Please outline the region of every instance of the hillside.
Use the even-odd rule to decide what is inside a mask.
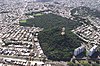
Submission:
[[[81,6],[76,8],[75,8],[71,10],[71,15],[75,17],[85,17],[92,16],[100,18],[100,11],[99,11],[95,9],[91,9],[88,7]]]
[[[40,31],[39,37],[40,43],[45,55],[49,58],[47,59],[55,60],[59,60],[59,61],[63,60],[65,61],[70,59],[73,54],[74,49],[78,47],[78,45],[79,47],[82,41],[76,36],[76,35],[71,32],[71,30],[83,24],[81,24],[81,23],[77,21],[73,21],[69,19],[63,18],[63,17],[52,14],[47,14],[40,16],[33,18],[35,19],[31,19],[25,20],[28,22],[23,23],[25,22],[21,23],[21,25],[26,26],[33,26],[33,23],[36,27],[37,26],[45,29],[41,32]],[[65,28],[65,34],[63,35],[61,35],[62,29],[64,26]]]

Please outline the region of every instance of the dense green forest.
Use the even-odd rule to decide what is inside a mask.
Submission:
[[[52,14],[44,14],[44,15],[29,19],[25,20],[28,21],[24,23],[24,22],[19,23],[24,26],[32,26],[34,25],[45,29],[43,31],[39,33],[39,37],[40,43],[45,55],[49,58],[47,59],[61,61],[63,60],[64,61],[68,60],[72,57],[74,49],[80,46],[82,41],[73,33],[70,31],[73,29],[81,25],[82,25],[82,23],[78,21],[74,21],[66,18],[64,18],[60,16]],[[63,35],[61,35],[62,29],[64,26],[65,28],[65,34]]]
[[[40,33],[39,37],[42,49],[43,49],[45,54],[46,54],[49,59],[54,60],[58,60],[61,61],[59,60],[67,61],[65,60],[70,60],[70,57],[72,57],[74,49],[78,47],[79,46],[80,46],[81,41],[76,35],[71,32],[66,30],[66,34],[65,35],[61,35],[61,27],[54,27],[54,28],[46,30]]]
[[[67,30],[70,30],[75,28],[79,26],[80,24],[81,26],[81,23],[77,21],[76,22],[72,20],[65,18],[62,17],[57,15],[51,14],[45,14],[41,16],[38,16],[34,18],[27,19],[25,23],[20,22],[20,25],[25,26],[31,26],[35,25],[36,27],[45,28],[45,30],[48,29],[59,26],[60,27],[66,27]]]

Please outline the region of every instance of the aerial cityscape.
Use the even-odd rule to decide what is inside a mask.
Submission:
[[[0,66],[100,66],[100,0],[0,0]]]

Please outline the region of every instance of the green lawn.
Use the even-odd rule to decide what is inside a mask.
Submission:
[[[19,21],[22,23],[26,23],[28,21],[24,20]]]
[[[44,14],[38,13],[37,14],[33,14],[33,16],[42,16]]]

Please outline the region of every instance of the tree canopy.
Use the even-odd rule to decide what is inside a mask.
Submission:
[[[21,23],[21,25],[26,26],[32,26],[34,25],[45,29],[43,31],[39,33],[39,36],[40,44],[44,52],[44,53],[48,58],[49,59],[51,60],[64,61],[68,60],[72,57],[74,49],[80,46],[82,41],[81,40],[80,38],[75,35],[75,34],[70,31],[73,29],[74,29],[79,26],[83,24],[82,23],[78,21],[76,21],[62,17],[57,15],[51,14],[47,14],[33,18],[29,19],[28,18],[26,23]],[[63,35],[61,35],[62,29],[64,26],[65,28],[65,34]]]

